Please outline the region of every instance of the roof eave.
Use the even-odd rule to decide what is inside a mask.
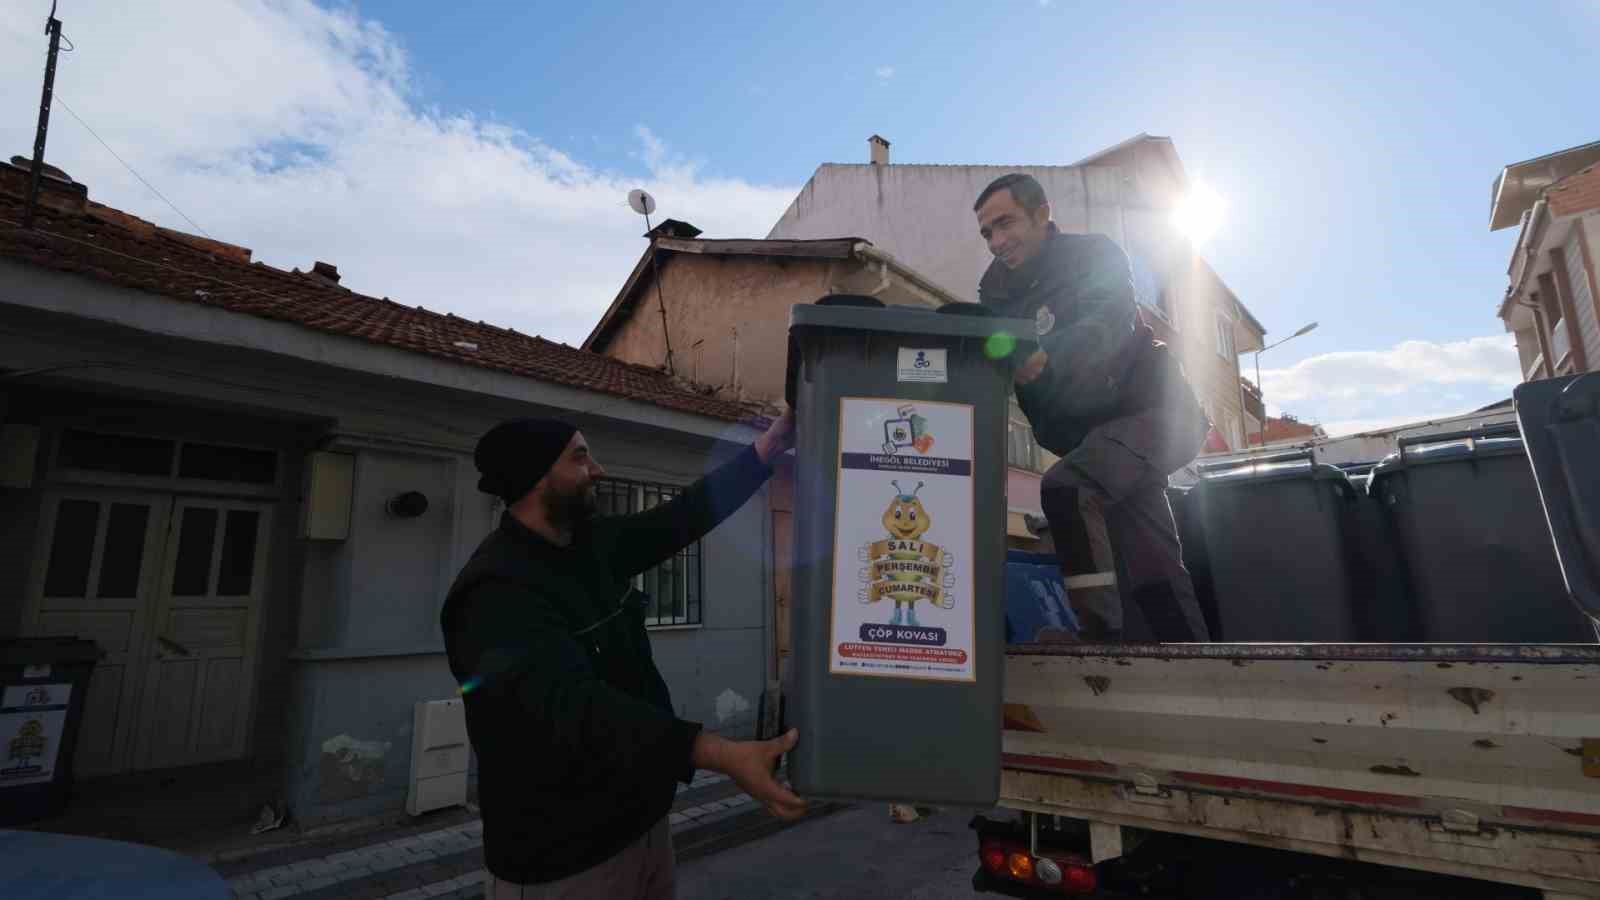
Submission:
[[[967,302],[949,292],[945,289],[900,261],[890,254],[876,247],[869,242],[861,240],[855,243],[854,250],[856,257],[865,261],[879,262],[884,265],[897,276],[908,282],[937,301],[939,305]]]
[[[620,324],[616,320],[624,302],[630,296],[641,279],[651,259],[654,247],[647,247],[627,279],[606,311],[580,346],[581,349],[593,352],[601,352],[609,340],[614,326]]]
[[[1111,146],[1104,148],[1072,164],[1073,167],[1092,165],[1105,158],[1127,149],[1145,141],[1166,141],[1170,143],[1170,138],[1154,136],[1142,132]]]
[[[775,258],[818,259],[850,259],[857,245],[870,243],[861,238],[842,237],[831,239],[798,241],[777,239],[689,239],[657,238],[651,247],[647,248],[612,302],[579,348],[593,352],[603,352],[614,332],[623,322],[628,303],[642,284],[654,276],[650,271],[651,253],[657,251],[694,255],[727,256],[767,256]]]
[[[1524,211],[1542,198],[1548,189],[1568,177],[1569,173],[1538,189],[1528,188],[1521,184],[1523,174],[1539,166],[1547,166],[1564,158],[1581,157],[1575,165],[1575,171],[1600,159],[1600,142],[1591,142],[1507,165],[1502,170],[1494,185],[1491,209],[1490,231],[1496,231],[1517,225]],[[1582,159],[1590,159],[1587,164]]]

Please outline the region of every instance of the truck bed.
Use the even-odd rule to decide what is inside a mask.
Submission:
[[[1220,644],[1166,645],[1027,644],[1008,647],[1002,797],[1004,806],[1091,821],[1095,862],[1123,854],[1121,825],[1527,885],[1558,895],[1600,896],[1600,645]]]

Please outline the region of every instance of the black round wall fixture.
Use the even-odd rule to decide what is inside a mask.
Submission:
[[[398,518],[414,518],[419,517],[427,511],[429,504],[427,497],[423,493],[416,491],[409,491],[398,494],[387,501],[386,508],[389,513]]]

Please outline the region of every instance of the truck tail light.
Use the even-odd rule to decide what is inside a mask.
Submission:
[[[981,855],[982,863],[986,870],[995,875],[1002,875],[1006,873],[1007,863],[1007,855],[1005,849],[991,845],[986,845],[982,848]]]
[[[1062,886],[1063,890],[1073,893],[1093,893],[1097,887],[1097,874],[1092,866],[1070,864],[1063,867],[1063,876]]]
[[[1090,894],[1098,888],[1097,871],[1079,857],[1064,855],[1054,857],[1042,855],[1035,857],[1022,844],[1007,840],[984,839],[980,843],[980,859],[984,869],[994,876],[1064,894]]]
[[[1009,872],[1014,879],[1021,881],[1029,881],[1033,880],[1034,870],[1033,859],[1025,852],[1012,852],[1009,857],[1008,868]]]

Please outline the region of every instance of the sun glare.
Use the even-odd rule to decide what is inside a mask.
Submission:
[[[1223,214],[1223,205],[1220,196],[1208,186],[1195,184],[1173,213],[1173,222],[1193,243],[1200,244],[1212,237],[1220,226]]]

